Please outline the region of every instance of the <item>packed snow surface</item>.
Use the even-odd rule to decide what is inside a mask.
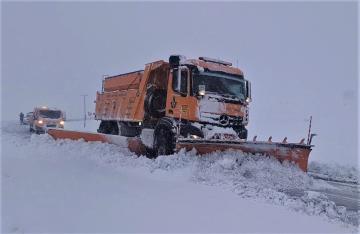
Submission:
[[[354,183],[355,184],[359,184],[359,179],[360,175],[358,169],[354,166],[346,166],[334,164],[326,164],[314,161],[309,163],[309,172],[321,178],[328,180],[346,182]]]
[[[247,156],[237,152],[215,153],[202,157],[196,156],[195,152],[180,152],[171,156],[161,156],[153,160],[143,157],[138,157],[123,147],[95,142],[89,143],[81,141],[61,140],[55,141],[48,135],[30,135],[27,128],[8,122],[2,124],[1,132],[2,154],[2,232],[183,232],[285,232],[338,233],[358,231],[353,219],[358,219],[358,213],[351,213],[344,207],[337,206],[324,195],[313,190],[332,187],[325,182],[313,179],[290,163],[281,164],[276,160],[259,156]]]

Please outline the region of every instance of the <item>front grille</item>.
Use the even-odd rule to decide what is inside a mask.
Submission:
[[[242,125],[243,119],[242,117],[238,116],[237,117],[233,116],[234,117],[230,116],[229,117],[229,124],[232,125]]]
[[[214,114],[204,112],[206,113],[201,113],[201,119],[205,122],[223,126],[238,126],[243,125],[243,117],[239,116],[227,116],[228,120],[228,124],[227,125],[223,125],[220,123],[220,119],[222,115]]]
[[[56,127],[56,125],[52,124],[51,125],[47,125],[47,127]]]

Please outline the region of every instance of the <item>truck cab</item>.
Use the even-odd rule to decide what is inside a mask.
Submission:
[[[166,109],[166,116],[178,119],[187,120],[192,127],[196,127],[204,130],[213,129],[215,126],[221,128],[231,128],[236,132],[239,138],[243,139],[247,139],[247,132],[246,127],[248,123],[249,116],[248,105],[251,100],[251,86],[249,81],[245,80],[242,71],[236,68],[231,67],[231,63],[219,60],[202,57],[197,60],[187,60],[178,56],[174,56],[170,58],[170,65],[171,69],[168,87]],[[196,138],[202,138],[205,134],[189,134]]]
[[[51,108],[43,106],[44,107],[35,107],[32,113],[32,115],[29,119],[30,132],[42,133],[46,132],[47,127],[48,128],[64,128],[65,120],[65,116],[64,112],[55,108]]]

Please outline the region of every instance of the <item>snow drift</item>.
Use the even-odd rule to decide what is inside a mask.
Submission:
[[[335,164],[327,164],[314,161],[313,161],[309,163],[309,166],[308,171],[315,176],[327,180],[337,181],[350,183],[359,184],[359,173],[358,169],[354,166],[347,166]]]
[[[323,220],[341,225],[349,231],[357,231],[359,213],[349,211],[344,207],[337,206],[323,194],[313,190],[332,186],[323,181],[316,180],[300,170],[294,164],[286,162],[282,164],[275,159],[259,156],[251,156],[232,151],[210,154],[203,157],[196,156],[194,151],[189,152],[181,151],[171,156],[161,156],[155,159],[149,159],[145,157],[138,157],[125,148],[103,143],[65,140],[54,140],[48,135],[29,135],[26,129],[20,128],[12,129],[12,126],[3,125],[2,130],[1,143],[6,146],[2,153],[9,154],[13,151],[12,147],[16,147],[16,152],[24,157],[35,157],[27,159],[38,160],[42,158],[53,161],[55,166],[59,158],[66,158],[70,161],[85,163],[90,160],[103,167],[109,167],[122,173],[126,171],[137,171],[146,172],[153,176],[164,175],[160,178],[164,181],[171,178],[171,184],[177,177],[181,181],[191,181],[196,184],[208,185],[230,191],[242,198],[247,199],[249,203],[255,201],[264,202],[312,216],[321,216]]]
[[[145,168],[153,173],[166,171],[180,176],[184,176],[196,183],[200,183],[215,186],[220,186],[230,190],[242,197],[256,199],[287,207],[296,211],[310,215],[319,215],[331,221],[340,222],[356,226],[360,214],[348,211],[344,207],[337,206],[324,195],[311,190],[332,186],[322,181],[315,180],[302,171],[295,165],[289,162],[281,163],[275,159],[261,156],[246,155],[238,152],[233,151],[214,153],[200,157],[196,155],[195,151],[189,152],[181,151],[171,156],[161,156],[155,159],[149,159],[145,157],[138,157],[124,148],[109,144],[105,144],[94,142],[90,143],[82,141],[60,140],[55,141],[48,135],[31,135],[30,144],[43,150],[51,152],[54,147],[61,151],[65,156],[67,152],[76,151],[78,156],[89,158],[100,164],[112,167],[121,170],[125,168]]]

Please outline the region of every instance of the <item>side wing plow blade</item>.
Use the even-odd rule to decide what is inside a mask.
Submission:
[[[296,163],[299,167],[299,168],[305,172],[307,171],[308,160],[312,145],[299,144],[291,143],[284,143],[264,141],[240,141],[226,142],[214,140],[192,140],[184,139],[178,141],[176,145],[177,150],[184,148],[188,150],[195,148],[198,154],[202,155],[217,151],[236,150],[240,151],[244,153],[253,154],[258,154],[266,156],[270,156],[274,157],[280,161],[290,161]]]

